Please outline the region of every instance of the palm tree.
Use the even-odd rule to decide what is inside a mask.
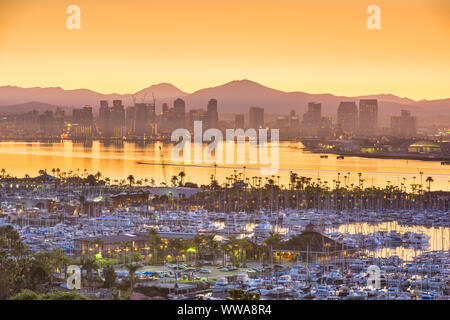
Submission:
[[[101,177],[102,177],[102,175],[100,171],[99,171],[95,174],[94,178],[95,177],[97,184],[99,182]]]
[[[120,252],[123,253],[122,255],[123,264],[127,263],[126,262],[126,254],[122,252],[125,252],[128,247],[128,243],[126,243],[122,242],[122,244],[121,242],[119,246],[120,248]],[[119,256],[118,259],[117,261],[119,261]]]
[[[103,273],[104,277],[105,278],[104,283],[107,288],[111,288],[114,284],[117,278],[117,275],[114,268],[111,264],[107,264],[103,269]]]
[[[223,253],[222,262],[222,266],[225,267],[226,263],[227,253],[229,252],[230,248],[228,243],[224,242],[220,244],[220,247]]]
[[[187,247],[187,243],[183,239],[171,238],[168,240],[167,248],[171,255],[176,258],[180,253],[185,251]]]
[[[132,256],[133,246],[133,242],[131,241],[126,241],[125,244],[125,249],[129,252],[128,256],[128,260],[131,264],[132,262]]]
[[[58,271],[62,269],[66,270],[65,271],[64,277],[66,278],[67,274],[66,273],[67,266],[72,264],[73,260],[69,257],[63,254],[62,250],[59,247],[58,249],[54,249],[51,253],[51,259],[52,263],[57,270]]]
[[[197,251],[198,252],[200,252],[201,254],[206,250],[204,250],[206,246],[206,237],[202,235],[195,235],[193,241],[193,245]],[[194,258],[197,260],[197,255],[196,253]],[[195,261],[196,263],[198,262],[196,261]]]
[[[154,253],[154,263],[157,264],[158,260],[157,258],[158,250],[163,244],[163,243],[162,239],[158,232],[155,228],[150,228],[148,231],[150,246],[151,247],[153,247]]]
[[[271,264],[273,264],[273,247],[276,247],[280,245],[282,241],[282,238],[280,234],[274,232],[270,232],[268,237],[264,240],[264,243],[267,248],[267,249],[269,252]]]
[[[186,172],[182,171],[177,175],[180,177],[180,186],[183,186],[184,182],[182,181],[184,181],[185,173]]]
[[[86,270],[88,280],[92,280],[92,274],[93,270],[97,270],[98,269],[98,265],[94,257],[89,255],[84,255],[80,257],[80,263],[82,267],[82,269]]]
[[[428,184],[428,190],[430,193],[431,189],[431,183],[435,181],[433,179],[430,175],[429,177],[427,177],[426,181]]]
[[[291,171],[290,174],[290,186],[291,190],[293,190],[297,180],[298,176],[298,174]]]
[[[251,248],[251,244],[249,240],[245,239],[241,239],[240,241],[241,253],[242,251],[241,258],[241,263],[243,268],[247,267],[247,249],[249,249]]]
[[[175,187],[177,183],[178,179],[177,176],[172,176],[171,181],[172,185]]]
[[[236,238],[237,237],[231,236],[228,243],[229,251],[231,255],[233,265],[238,266],[240,266],[240,259],[239,252],[240,252],[242,248],[242,244],[241,240]]]
[[[213,258],[213,264],[215,264],[216,260],[216,252],[218,251],[219,247],[219,242],[215,240],[214,239],[215,236],[213,235],[209,235],[207,236],[206,237],[206,247],[208,251],[212,254]]]
[[[125,267],[128,271],[129,273],[130,283],[130,287],[132,293],[133,291],[135,274],[138,269],[142,267],[140,264],[126,264]]]
[[[130,187],[131,187],[135,180],[134,176],[130,174],[127,178],[128,182],[129,180]]]
[[[79,197],[80,208],[80,212],[83,212],[84,214],[84,209],[86,200],[85,196],[81,195]]]

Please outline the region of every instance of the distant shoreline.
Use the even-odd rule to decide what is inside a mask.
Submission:
[[[431,157],[426,155],[415,154],[393,153],[383,153],[371,154],[367,153],[347,152],[341,152],[318,150],[313,150],[306,148],[303,150],[309,151],[313,153],[320,154],[332,154],[353,157],[373,158],[384,159],[410,160],[431,161],[435,161],[439,162],[446,161],[450,161],[450,156],[444,156],[440,155]]]

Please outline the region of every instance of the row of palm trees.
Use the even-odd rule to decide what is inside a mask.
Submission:
[[[335,209],[339,210],[356,208],[365,209],[402,208],[407,209],[421,207],[448,207],[448,200],[443,202],[435,195],[430,192],[425,194],[420,188],[418,192],[407,192],[403,182],[399,187],[389,182],[384,188],[372,186],[364,187],[364,180],[362,174],[358,175],[360,182],[356,185],[347,183],[342,184],[339,175],[337,180],[333,180],[333,187],[329,186],[328,181],[324,181],[320,178],[314,179],[291,172],[288,186],[280,183],[280,176],[260,177],[253,177],[244,179],[244,173],[235,173],[225,178],[225,182],[220,185],[213,175],[210,184],[201,186],[204,192],[196,195],[191,199],[187,200],[188,204],[205,205],[208,210],[231,211],[253,211],[261,209],[267,209],[272,211],[284,208],[304,208]],[[429,176],[426,180],[430,191],[433,178]],[[412,185],[414,191],[416,186]]]
[[[309,186],[318,186],[329,190],[343,188],[347,190],[363,189],[364,183],[366,179],[362,178],[362,172],[358,173],[358,184],[350,183],[351,172],[348,172],[341,177],[341,173],[337,172],[337,179],[329,181],[318,178],[314,181],[312,177],[301,176],[297,173],[291,171],[289,175],[289,181],[287,185],[280,184],[280,175],[265,176],[264,178],[259,176],[245,177],[245,167],[243,167],[243,172],[233,171],[235,172],[226,177],[222,185],[218,184],[215,174],[211,176],[211,182],[208,186],[220,186],[225,187],[241,181],[249,185],[253,188],[260,188],[266,185],[272,185],[281,189],[298,190],[302,190]],[[99,171],[94,174],[89,173],[87,169],[80,169],[63,171],[59,168],[51,168],[51,174],[59,179],[59,185],[70,184],[82,184],[88,182],[96,184],[123,186],[127,184],[141,186],[156,186],[155,178],[149,178],[136,179],[132,174],[128,175],[126,179],[111,179],[105,176]],[[417,176],[412,177],[413,181],[409,186],[413,193],[424,193],[422,180],[423,172],[420,172],[420,182],[416,183]],[[184,186],[186,174],[183,169],[178,174],[171,177],[171,182],[172,186]],[[406,178],[402,178],[403,182],[396,186],[391,183],[391,181],[387,181],[386,188],[397,188],[406,192],[408,187],[406,183]],[[2,179],[21,179],[11,175],[3,168],[0,172]],[[431,190],[431,185],[435,180],[429,175],[425,180],[429,193]],[[45,168],[38,171],[40,175],[49,174]],[[31,177],[27,173],[24,178],[27,179]],[[162,185],[168,185],[162,181]]]
[[[247,239],[240,239],[233,237],[225,241],[217,240],[214,235],[195,235],[193,239],[174,238],[164,239],[160,236],[156,229],[150,228],[147,233],[148,235],[148,241],[146,241],[146,247],[150,248],[151,256],[150,263],[157,264],[167,261],[190,261],[196,264],[201,259],[209,258],[215,265],[220,255],[222,258],[222,263],[224,266],[229,259],[232,265],[246,267],[248,257],[253,260],[266,259],[271,259],[272,248],[278,246],[282,241],[281,235],[277,233],[271,232],[263,244],[257,244]],[[91,278],[91,271],[95,270],[96,263],[99,262],[91,255],[86,255],[81,257],[80,263],[87,272],[88,278]],[[132,242],[125,242],[120,247],[130,256],[135,249]],[[103,241],[98,237],[93,243],[103,252]],[[126,266],[128,264],[133,265],[133,259],[123,259],[119,258],[115,261],[119,264],[122,260]]]
[[[132,186],[156,186],[156,181],[152,178],[135,179],[133,175],[128,175],[126,179],[113,179],[106,177],[99,171],[93,174],[88,172],[87,169],[81,170],[79,169],[75,170],[63,171],[58,168],[52,168],[49,173],[46,169],[38,170],[38,174],[41,175],[50,174],[58,178],[55,182],[55,186],[60,187],[73,187],[91,185],[89,186],[101,185],[122,187],[127,185]],[[24,181],[29,181],[33,178],[29,174],[25,174],[23,178],[20,178],[12,175],[3,168],[0,172],[0,177],[9,181],[19,182]]]
[[[336,179],[332,179],[332,186],[327,180],[323,180],[319,177],[315,179],[290,171],[288,184],[280,183],[280,176],[257,177],[259,176],[245,177],[245,168],[243,172],[234,171],[231,175],[227,176],[222,183],[218,182],[215,175],[211,175],[210,183],[201,186],[202,192],[189,199],[165,197],[169,199],[154,199],[155,203],[163,204],[165,210],[167,202],[170,208],[184,209],[193,205],[205,206],[208,210],[219,210],[227,212],[244,210],[253,211],[261,209],[276,210],[283,208],[308,208],[331,209],[365,208],[372,209],[393,208],[398,209],[448,207],[448,202],[436,201],[436,197],[431,194],[431,186],[434,180],[431,176],[425,178],[429,195],[425,194],[422,185],[422,178],[423,172],[420,172],[420,183],[415,183],[417,177],[413,177],[411,188],[412,192],[407,192],[406,177],[401,184],[396,185],[388,181],[386,186],[382,188],[373,186],[365,187],[362,173],[358,173],[358,184],[350,183],[350,171],[342,177],[339,172]],[[122,188],[127,184],[129,188],[136,187],[155,186],[154,179],[142,179],[136,180],[133,175],[128,175],[127,179],[121,180],[116,179],[111,181],[98,172],[94,175],[90,174],[86,170],[82,171],[78,170],[66,172],[54,168],[51,172],[60,178],[55,182],[55,186],[71,187],[89,185],[105,185]],[[183,182],[186,175],[183,169],[178,175],[172,177],[172,186],[181,186],[198,187],[192,184]],[[3,168],[1,175],[7,179],[17,179],[10,177]],[[47,173],[45,170],[41,170],[41,174]]]
[[[146,245],[149,247],[152,253],[152,258],[149,262],[155,264],[160,264],[164,262],[184,261],[196,264],[202,259],[211,259],[212,263],[216,264],[220,255],[222,258],[222,266],[226,266],[228,260],[233,266],[246,268],[248,259],[255,260],[268,260],[273,264],[273,257],[272,252],[273,248],[279,248],[283,241],[280,234],[271,232],[262,244],[257,244],[246,239],[240,239],[233,237],[225,241],[218,240],[212,235],[197,235],[192,239],[171,238],[164,241],[155,228],[149,228],[148,233],[149,239]],[[81,269],[86,271],[86,279],[89,283],[95,280],[94,274],[102,266],[105,279],[105,285],[109,287],[113,286],[116,278],[114,267],[108,263],[101,265],[99,261],[95,256],[88,254],[80,257],[79,262]],[[135,281],[135,274],[143,265],[138,261],[133,262],[130,258],[123,266],[127,269],[129,274],[128,278],[131,291],[133,290]],[[120,246],[130,254],[134,251],[132,242],[125,242]],[[93,243],[102,251],[104,243],[100,238],[96,238]],[[120,257],[115,262],[121,262]]]
[[[188,259],[194,255],[194,263],[198,263],[199,258],[210,258],[215,265],[220,255],[222,259],[222,265],[225,266],[228,260],[235,266],[240,267],[246,267],[248,259],[254,260],[273,259],[271,254],[273,247],[279,246],[282,242],[282,236],[272,231],[262,244],[258,244],[247,239],[239,239],[235,237],[231,237],[227,240],[217,240],[214,235],[197,235],[192,239],[186,239],[172,238],[167,240],[167,242],[163,241],[155,229],[150,229],[149,233],[150,237],[150,245],[154,250],[155,254],[159,252],[161,260],[172,258],[172,260],[183,259]],[[155,257],[154,262],[161,262]]]

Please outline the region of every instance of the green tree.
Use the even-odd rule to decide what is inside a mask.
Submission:
[[[62,291],[54,291],[43,295],[43,300],[88,300],[90,299],[86,297],[75,291],[64,292]]]
[[[215,264],[216,260],[216,255],[219,249],[219,242],[215,240],[214,241],[215,235],[209,235],[207,236],[206,237],[206,248],[209,253],[209,254],[213,256],[213,264]]]
[[[103,269],[103,274],[105,279],[104,282],[105,287],[110,288],[114,285],[117,279],[117,274],[115,270],[113,265],[107,264]]]
[[[154,253],[153,256],[154,263],[157,264],[158,262],[158,251],[160,250],[164,243],[161,237],[158,232],[155,228],[151,228],[149,229],[148,230],[149,240],[149,244],[151,248],[153,248]]]
[[[11,296],[11,300],[42,300],[43,298],[41,295],[33,291],[28,289],[24,289],[12,297]]]
[[[80,257],[80,261],[81,267],[83,270],[86,270],[87,276],[88,281],[90,281],[94,278],[92,278],[93,272],[94,270],[98,270],[99,267],[95,257],[94,257],[90,255],[84,255]]]
[[[227,300],[261,300],[261,298],[260,294],[257,293],[245,292],[243,290],[239,289],[234,289],[229,291],[228,292],[228,296]]]
[[[270,232],[268,237],[264,240],[264,243],[265,245],[270,258],[271,264],[273,264],[273,247],[277,247],[281,244],[282,240],[282,238],[280,234],[274,232]]]
[[[125,267],[128,271],[129,273],[130,287],[132,293],[134,286],[135,274],[138,269],[142,267],[140,264],[126,264]]]

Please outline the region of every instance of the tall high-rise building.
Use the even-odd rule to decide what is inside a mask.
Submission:
[[[148,104],[148,108],[147,106],[148,112],[148,120],[152,123],[156,122],[156,105],[152,103],[153,104]]]
[[[107,137],[111,136],[112,132],[112,126],[110,122],[110,109],[108,103],[109,102],[105,100],[101,100],[100,102],[99,117],[99,126],[102,136]]]
[[[245,119],[244,114],[236,114],[235,117],[235,129],[244,129],[245,127]]]
[[[135,134],[139,136],[144,136],[144,135],[149,133],[150,129],[149,122],[149,114],[150,109],[148,104],[144,103],[138,103],[136,104],[135,105]]]
[[[95,135],[94,126],[92,107],[87,105],[80,109],[72,109],[72,125],[70,135],[74,138],[89,138]]]
[[[108,103],[109,102],[105,100],[101,100],[100,103],[99,115],[99,119],[100,121],[109,120],[110,111]]]
[[[106,100],[100,100],[100,108],[108,108],[109,106],[108,101]]]
[[[321,103],[309,102],[307,112],[304,114],[303,119],[303,125],[306,126],[316,126],[320,125],[321,119]]]
[[[309,102],[307,111],[305,112],[303,116],[302,129],[303,135],[310,136],[316,136],[318,133],[319,128],[321,124],[322,117],[321,112],[321,103]]]
[[[415,136],[417,133],[417,121],[416,117],[412,116],[410,112],[406,110],[401,110],[401,116],[391,116],[391,134],[398,137],[407,138]]]
[[[44,135],[49,136],[54,134],[54,119],[52,110],[48,110],[43,113],[44,114],[39,115],[39,131]]]
[[[322,117],[321,120],[320,125],[317,131],[317,135],[319,138],[323,138],[330,137],[332,134],[332,121],[331,117]]]
[[[218,104],[216,99],[210,99],[207,106],[207,112],[206,127],[209,128],[217,128],[218,124]]]
[[[22,115],[18,115],[16,118],[16,125],[22,127],[25,134],[25,135],[29,135],[33,134],[36,130],[39,130],[39,113],[37,110],[33,110],[26,113]]]
[[[161,125],[162,129],[168,128],[167,127],[168,117],[169,109],[169,105],[167,103],[163,103],[162,105],[161,120]]]
[[[280,131],[284,132],[288,130],[289,128],[289,117],[285,116],[278,116],[275,122],[276,128],[280,129]]]
[[[337,112],[337,120],[339,128],[345,133],[356,132],[358,125],[358,110],[357,106],[355,102],[340,102]]]
[[[359,129],[361,133],[372,134],[376,134],[378,127],[378,101],[375,99],[361,99],[359,105]]]
[[[123,100],[113,100],[113,107],[119,107],[123,106],[122,101]]]
[[[167,114],[169,110],[169,105],[167,103],[163,103],[162,106],[162,115],[167,115]]]
[[[296,114],[295,110],[291,110],[288,117],[289,121],[289,127],[288,131],[291,133],[298,134],[300,129],[300,123],[299,118]]]
[[[175,122],[174,124],[176,128],[181,128],[185,126],[185,102],[183,99],[179,98],[174,101],[174,117]]]
[[[249,112],[249,127],[254,129],[263,128],[264,126],[264,109],[259,107],[250,107]]]
[[[60,134],[63,130],[65,125],[64,123],[65,115],[65,111],[62,109],[58,107],[55,112],[54,115],[53,119],[54,121],[54,126],[55,132],[59,133]]]
[[[87,126],[92,126],[93,124],[93,118],[92,107],[88,105],[86,105],[86,106],[80,109],[74,109],[72,110],[72,114],[73,122],[80,125]]]
[[[133,134],[135,133],[136,125],[136,106],[130,106],[128,107],[127,107],[125,112],[126,126],[128,133]]]
[[[110,122],[112,126],[114,134],[114,136],[118,137],[122,137],[124,135],[126,128],[126,119],[125,110],[121,100],[113,100],[113,106],[111,110],[111,118]]]

